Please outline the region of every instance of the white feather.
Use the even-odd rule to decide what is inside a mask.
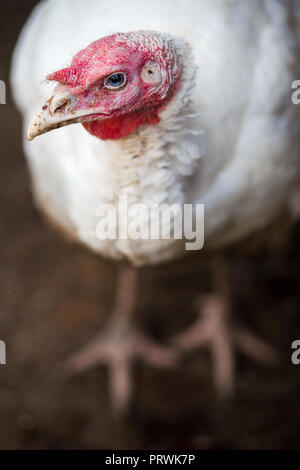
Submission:
[[[131,201],[149,204],[156,202],[178,203],[199,202],[205,205],[205,240],[208,245],[221,245],[253,232],[269,223],[288,203],[300,177],[299,138],[299,109],[290,102],[291,83],[300,76],[299,69],[300,5],[297,1],[273,0],[154,0],[141,3],[137,0],[43,0],[34,11],[23,30],[14,55],[11,78],[14,97],[24,117],[24,132],[33,114],[38,111],[50,93],[52,86],[43,82],[46,74],[69,64],[74,54],[94,40],[111,33],[145,29],[163,31],[175,37],[183,38],[193,47],[194,59],[182,39],[177,39],[177,46],[183,50],[185,69],[182,88],[161,114],[161,123],[143,128],[135,134],[117,142],[102,141],[91,136],[79,125],[69,126],[41,136],[32,143],[23,142],[30,166],[36,197],[58,224],[74,233],[78,239],[97,252],[116,258],[127,257],[136,264],[155,263],[174,257],[182,248],[182,244],[173,240],[147,241],[119,240],[99,240],[96,235],[97,207],[104,202],[116,203],[119,194],[127,194]]]

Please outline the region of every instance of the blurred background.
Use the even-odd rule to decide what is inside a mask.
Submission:
[[[32,204],[29,181],[21,144],[21,119],[12,101],[8,80],[11,55],[21,28],[36,2],[32,0],[11,1],[1,5],[0,30],[0,79],[7,83],[7,105],[0,105],[0,138],[1,146],[0,193],[1,220],[0,227],[0,339],[7,343],[7,365],[0,366],[0,449],[7,449],[184,449],[279,449],[300,448],[300,368],[291,363],[291,343],[300,337],[300,247],[300,225],[295,225],[285,248],[245,257],[233,257],[230,266],[229,280],[233,291],[233,313],[236,318],[275,347],[282,355],[281,365],[273,369],[263,367],[238,355],[237,385],[234,399],[221,403],[214,397],[209,353],[203,349],[188,356],[174,370],[160,371],[141,364],[135,368],[133,409],[127,418],[116,418],[110,407],[107,384],[107,371],[102,367],[73,378],[68,378],[58,373],[57,365],[83,344],[104,324],[111,309],[114,296],[117,266],[111,262],[98,258],[83,248],[66,243],[46,225]],[[211,290],[210,270],[206,261],[192,265],[179,263],[153,270],[141,270],[137,314],[145,329],[162,342],[189,324],[196,315],[194,304],[197,293]]]

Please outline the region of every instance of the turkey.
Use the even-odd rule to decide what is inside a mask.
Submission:
[[[212,296],[201,303],[199,322],[174,340],[172,349],[155,343],[132,326],[138,266],[155,265],[189,254],[201,261],[201,253],[214,254],[245,239],[252,240],[284,213],[289,213],[299,185],[300,169],[299,148],[299,108],[291,103],[292,82],[299,77],[300,7],[297,1],[273,0],[154,0],[142,4],[136,0],[109,0],[43,0],[35,9],[21,33],[12,61],[11,82],[15,101],[24,118],[24,150],[30,168],[34,198],[38,207],[61,232],[99,254],[121,262],[115,305],[110,326],[67,362],[72,369],[78,371],[104,361],[110,366],[113,403],[120,409],[126,407],[130,396],[130,373],[132,361],[138,357],[158,366],[175,365],[180,349],[184,351],[209,343],[213,352],[215,381],[221,392],[229,391],[233,381],[233,347],[237,346],[258,359],[273,360],[273,351],[245,330],[230,331],[226,317],[226,296]],[[129,205],[139,204],[148,209],[152,204],[165,205],[203,204],[205,211],[205,244],[200,253],[186,251],[184,240],[169,238],[99,237],[99,207],[107,204],[115,208],[119,216],[110,228],[122,230],[122,209],[118,204],[120,197],[126,197]],[[146,230],[147,220],[143,220],[141,231]],[[222,285],[222,269],[217,270]]]

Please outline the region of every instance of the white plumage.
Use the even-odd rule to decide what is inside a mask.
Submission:
[[[180,248],[167,242],[122,242],[101,241],[96,237],[97,211],[99,204],[113,201],[117,194],[131,194],[133,202],[202,202],[205,206],[205,245],[214,246],[240,238],[266,225],[287,205],[300,173],[299,145],[299,110],[290,102],[291,82],[297,78],[299,43],[299,7],[296,3],[272,0],[246,2],[235,0],[170,0],[145,2],[141,8],[137,1],[61,0],[47,0],[38,5],[24,29],[14,56],[12,71],[12,87],[16,101],[24,116],[24,133],[33,114],[38,111],[54,86],[43,82],[46,74],[69,64],[73,55],[94,40],[113,32],[146,29],[163,31],[186,39],[193,49],[197,73],[193,90],[193,64],[188,62],[184,87],[163,113],[160,125],[146,127],[137,135],[115,142],[94,139],[79,125],[67,127],[42,136],[32,143],[23,142],[31,169],[37,202],[59,224],[97,252],[119,258],[125,256],[137,264],[157,262],[174,256]],[[146,150],[141,150],[141,141],[147,141]],[[142,158],[130,160],[138,152]],[[182,107],[182,97],[188,103]]]
[[[205,248],[219,248],[248,236],[253,236],[288,209],[299,184],[300,170],[300,119],[299,108],[291,103],[292,82],[299,78],[300,6],[298,1],[272,0],[154,0],[142,3],[137,0],[44,0],[35,9],[21,35],[13,59],[11,79],[15,100],[24,117],[24,148],[30,167],[36,202],[58,226],[96,252],[117,259],[127,258],[135,265],[154,264],[171,259],[184,253],[183,243],[174,240],[100,240],[97,236],[97,208],[104,203],[116,204],[119,195],[127,195],[130,203],[143,203],[147,206],[154,203],[203,203],[205,208]],[[133,134],[115,141],[103,141],[92,136],[78,123],[41,136],[32,142],[27,142],[25,136],[30,120],[49,96],[53,86],[43,80],[49,73],[69,65],[74,54],[95,40],[112,33],[151,30],[166,33],[172,37],[183,61],[182,86],[160,114],[159,124],[142,126]],[[101,360],[111,361],[113,368],[112,387],[118,407],[127,402],[129,395],[129,370],[127,366],[134,354],[142,355],[154,364],[168,364],[175,358],[166,351],[130,335],[127,344],[108,333],[114,346],[102,340],[75,358],[77,370]],[[220,388],[229,389],[232,381],[231,351],[235,336],[229,335],[220,302],[208,301],[207,306],[213,327],[204,320],[198,341],[211,340],[215,363],[216,381]],[[133,300],[125,301],[128,286],[123,275],[115,310],[121,340],[125,330],[121,312],[129,318]],[[273,355],[258,340],[239,332],[236,336],[236,343],[255,357]],[[184,346],[196,336],[187,336],[175,344]],[[221,342],[214,340],[213,328],[223,338]]]

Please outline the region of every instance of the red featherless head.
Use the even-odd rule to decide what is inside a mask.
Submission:
[[[50,99],[48,105],[53,118],[51,122],[51,129],[54,128],[54,113],[58,121],[56,127],[76,122],[82,122],[86,130],[98,137],[104,139],[117,139],[132,133],[141,125],[146,124],[155,125],[159,120],[159,113],[179,87],[182,68],[182,58],[173,40],[168,36],[154,32],[141,31],[130,33],[120,33],[105,37],[92,43],[86,48],[77,53],[73,59],[70,67],[59,70],[49,75],[46,79],[59,82],[54,95]],[[42,133],[40,128],[35,134]]]

